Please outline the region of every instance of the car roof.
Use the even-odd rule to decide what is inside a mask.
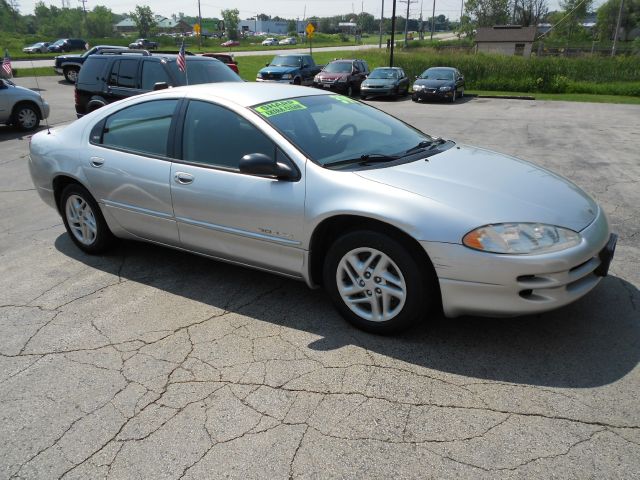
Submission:
[[[398,67],[377,67],[373,70],[399,70],[402,68]]]
[[[453,71],[456,70],[455,68],[451,67],[441,67],[437,66],[435,67],[431,67],[426,70],[437,69],[449,70]]]
[[[297,97],[329,95],[335,95],[335,93],[299,86],[285,84],[248,82],[216,82],[178,87],[140,95],[136,98],[152,96],[174,96],[179,92],[184,92],[185,98],[204,99],[221,99],[244,108],[267,102],[274,102]]]

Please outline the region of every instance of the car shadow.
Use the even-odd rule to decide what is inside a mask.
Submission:
[[[567,388],[590,388],[609,384],[619,380],[635,368],[640,358],[639,291],[635,286],[616,276],[607,276],[593,292],[571,305],[546,314],[506,319],[470,317],[447,319],[440,316],[395,336],[376,336],[353,328],[337,314],[323,290],[310,290],[304,283],[150,244],[122,241],[114,252],[105,256],[89,256],[80,251],[64,233],[55,240],[55,247],[63,254],[96,269],[204,304],[293,329],[305,331],[321,337],[307,345],[313,350],[328,351],[352,345],[411,364],[467,377],[519,384]]]

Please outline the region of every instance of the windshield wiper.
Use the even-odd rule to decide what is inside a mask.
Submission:
[[[383,163],[396,160],[402,157],[394,155],[389,155],[377,153],[372,153],[370,154],[364,154],[358,157],[349,159],[340,160],[333,162],[331,162],[324,165],[331,167],[350,164],[357,163],[365,165],[377,163]]]
[[[438,145],[446,143],[446,140],[435,136],[433,140],[424,140],[420,142],[415,146],[409,149],[405,153],[405,155],[417,152],[423,149],[431,149]]]

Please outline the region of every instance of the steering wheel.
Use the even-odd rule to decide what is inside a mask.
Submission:
[[[357,127],[353,124],[352,123],[348,123],[339,128],[339,130],[335,133],[331,139],[331,143],[336,143],[340,137],[347,129],[351,128],[353,131],[353,136],[357,135],[358,131]]]

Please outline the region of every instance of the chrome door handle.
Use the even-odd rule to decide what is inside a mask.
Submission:
[[[194,180],[194,176],[190,174],[182,172],[176,172],[174,176],[174,178],[175,182],[184,185],[191,184]]]
[[[96,168],[99,168],[103,165],[105,161],[103,158],[97,157],[91,157],[90,160],[91,167],[92,166]]]

